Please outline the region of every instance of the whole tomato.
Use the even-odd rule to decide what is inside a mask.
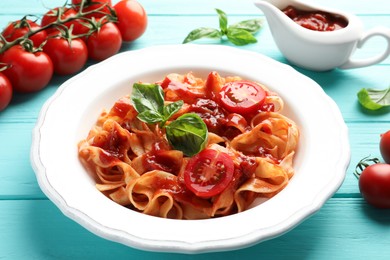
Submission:
[[[53,73],[53,65],[51,60],[48,55],[41,51],[35,52],[30,52],[20,45],[15,45],[3,53],[0,61],[10,66],[2,73],[11,81],[14,91],[25,93],[34,92],[41,90],[46,86],[52,77]]]
[[[380,150],[382,157],[386,163],[390,164],[390,130],[382,134],[381,135],[380,146]]]
[[[117,25],[121,33],[123,41],[127,42],[137,40],[146,30],[148,22],[147,15],[142,5],[137,2],[138,1],[132,0],[122,0],[113,6],[116,12],[118,20]]]
[[[43,47],[43,51],[49,56],[53,63],[54,73],[61,75],[66,75],[73,74],[81,70],[85,66],[88,56],[87,47],[83,40],[79,39],[73,39],[69,40],[62,37],[58,35],[54,36],[54,35],[49,37],[46,43]]]
[[[12,98],[13,92],[11,84],[7,77],[2,73],[0,71],[0,111],[3,111],[9,104]]]
[[[46,13],[43,16],[41,20],[41,25],[42,27],[47,26],[56,22],[57,22],[58,19],[62,20],[62,21],[75,16],[77,15],[77,11],[75,9],[66,7],[58,7],[50,10]],[[62,24],[68,28],[70,28],[72,24],[77,23],[78,23],[77,19],[70,21],[64,23]],[[58,31],[54,26],[47,29],[47,33],[52,33]]]
[[[88,0],[84,1],[84,4],[82,12],[85,13],[89,13],[85,15],[85,17],[90,18],[94,17],[96,18],[100,18],[106,15],[111,13],[110,8],[112,5],[112,1],[110,0]],[[81,7],[82,0],[72,0],[72,3],[77,11],[79,11]]]
[[[370,204],[376,207],[381,208],[390,208],[390,164],[379,163],[375,163],[366,167],[361,173],[359,179],[359,188],[362,195],[365,200]]]
[[[18,20],[11,23],[3,30],[2,34],[7,41],[10,42],[22,37],[23,37],[28,33],[32,31],[35,31],[41,28],[38,24],[31,20],[27,19],[21,19],[23,20]],[[29,38],[33,43],[34,47],[38,47],[45,41],[47,37],[47,33],[43,30],[36,33],[29,37]]]
[[[90,35],[87,40],[88,54],[91,59],[99,61],[103,60],[115,54],[120,50],[122,43],[122,39],[121,34],[118,28],[115,24],[111,22],[107,22],[100,20],[98,25],[100,29]]]

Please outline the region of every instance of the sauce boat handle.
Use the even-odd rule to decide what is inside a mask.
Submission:
[[[338,67],[341,69],[348,69],[364,67],[379,63],[380,62],[386,59],[390,54],[390,28],[384,27],[376,27],[366,32],[358,42],[356,47],[358,48],[362,48],[363,46],[370,38],[375,37],[383,37],[386,41],[386,48],[384,52],[377,55],[373,57],[362,59],[355,60],[351,60],[351,56],[348,61],[340,66]]]

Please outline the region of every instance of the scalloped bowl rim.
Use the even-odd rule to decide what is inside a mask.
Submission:
[[[149,251],[189,253],[198,253],[230,250],[244,248],[281,235],[290,230],[320,209],[342,184],[350,159],[350,152],[347,128],[336,104],[317,83],[288,66],[258,53],[220,45],[198,45],[189,44],[158,46],[120,53],[87,69],[63,83],[56,92],[43,106],[34,129],[31,150],[31,161],[39,186],[48,198],[68,217],[98,236],[136,248]],[[190,71],[204,78],[210,70],[215,70],[224,75],[238,75],[244,78],[261,82],[276,92],[284,99],[286,106],[283,113],[295,120],[300,128],[301,136],[294,164],[296,173],[286,188],[273,198],[241,213],[221,218],[204,220],[169,220],[145,215],[128,209],[113,202],[97,191],[92,180],[80,163],[77,156],[77,142],[86,137],[89,130],[95,122],[102,109],[111,107],[116,100],[131,91],[132,83],[139,80],[151,82],[164,77],[167,73],[174,72],[184,73]],[[324,168],[322,164],[325,160],[329,162]]]

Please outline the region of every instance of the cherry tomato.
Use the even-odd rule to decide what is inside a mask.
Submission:
[[[133,41],[139,38],[145,31],[147,27],[148,22],[147,15],[142,5],[137,2],[138,1],[132,0],[123,0],[115,4],[113,8],[115,9],[117,16],[118,20],[117,25],[122,35],[123,41],[127,42],[129,41]]]
[[[390,130],[381,135],[380,146],[380,150],[382,157],[386,163],[390,164]]]
[[[2,62],[10,66],[3,72],[10,81],[15,91],[25,93],[38,91],[46,86],[52,77],[53,73],[53,65],[51,60],[48,55],[41,51],[39,51],[34,53],[26,51],[21,45],[15,45],[3,53],[1,60]]]
[[[0,111],[3,111],[9,104],[12,98],[13,91],[12,88],[11,83],[6,76],[2,73],[0,73]]]
[[[59,16],[61,20],[63,20],[76,16],[77,12],[77,11],[72,8],[62,7],[58,7],[48,11],[42,18],[41,22],[41,26],[43,27],[56,22]],[[73,23],[80,22],[75,20],[70,21],[63,24],[68,28],[70,28]],[[48,29],[47,30],[49,34],[58,30],[54,27],[52,27]]]
[[[42,50],[49,56],[53,63],[54,73],[61,75],[66,75],[73,74],[79,71],[83,68],[87,61],[88,55],[87,47],[83,40],[79,39],[73,39],[69,41],[59,36],[49,37]]]
[[[390,208],[390,164],[377,163],[368,166],[364,169],[360,175],[359,180],[359,188],[362,195],[365,200],[370,204],[376,207],[381,208]]]
[[[184,181],[187,188],[199,197],[203,197],[205,198],[217,195],[223,191],[229,184],[233,178],[234,169],[234,165],[233,161],[229,155],[223,152],[210,149],[205,149],[190,159],[184,171]]]
[[[112,1],[110,0],[88,0],[84,2],[83,13],[92,12],[94,13],[92,13],[85,15],[85,17],[90,18],[94,17],[96,18],[100,18],[106,15],[112,13],[110,12],[110,8],[112,5]],[[82,0],[72,0],[72,3],[75,7],[76,11],[79,11]],[[98,10],[95,12],[92,11]]]
[[[259,85],[253,82],[247,81],[234,81],[228,83],[223,86],[219,94],[219,98],[224,108],[231,112],[242,114],[246,114],[250,113],[255,112],[259,110],[264,101],[266,94],[265,90]]]
[[[2,33],[5,39],[9,42],[13,41],[19,38],[24,36],[31,31],[33,31],[37,30],[41,28],[38,24],[33,21],[27,19],[23,19],[21,20],[15,21],[11,23],[4,29]],[[38,47],[45,41],[47,37],[47,33],[44,31],[40,31],[29,37],[29,38],[33,43],[34,47]]]
[[[87,43],[89,58],[99,61],[103,60],[115,54],[120,50],[122,43],[122,39],[121,34],[119,30],[115,24],[111,22],[108,22],[103,24],[99,30],[91,34],[87,39]]]

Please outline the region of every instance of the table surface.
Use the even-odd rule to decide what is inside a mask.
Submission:
[[[287,259],[390,259],[390,210],[379,210],[367,205],[359,193],[358,184],[353,172],[358,161],[367,155],[380,156],[378,143],[380,134],[390,129],[390,109],[373,112],[362,109],[357,100],[356,94],[362,87],[383,89],[389,87],[390,57],[379,64],[364,68],[349,70],[334,70],[326,72],[314,72],[294,67],[297,71],[315,80],[337,104],[348,127],[351,152],[351,162],[346,174],[345,180],[339,190],[325,204],[318,212],[287,233],[278,237],[241,250],[197,255],[187,255],[166,253],[146,252],[103,239],[91,233],[63,215],[60,211],[41,191],[30,163],[31,133],[43,104],[69,76],[55,76],[45,89],[35,94],[15,94],[9,107],[0,114],[0,259],[120,259],[124,258],[131,259],[233,259],[240,258]],[[155,45],[180,44],[191,30],[200,27],[219,27],[215,7],[227,12],[230,23],[252,18],[263,18],[264,26],[260,33],[256,35],[258,43],[244,46],[240,48],[264,54],[283,63],[288,63],[276,47],[263,14],[249,0],[139,0],[149,15],[149,24],[146,33],[138,40],[123,45],[122,51],[134,50]],[[364,23],[366,30],[378,26],[390,26],[390,5],[388,0],[316,0],[317,3],[356,14]],[[0,2],[0,27],[4,28],[8,22],[18,19],[27,14],[41,15],[51,8],[62,5],[65,0],[18,0],[4,1]],[[380,39],[371,39],[363,48],[355,53],[355,57],[364,57],[378,53],[378,49],[385,46],[385,42]],[[224,41],[216,44],[232,45]],[[325,160],[320,167],[327,167]]]

